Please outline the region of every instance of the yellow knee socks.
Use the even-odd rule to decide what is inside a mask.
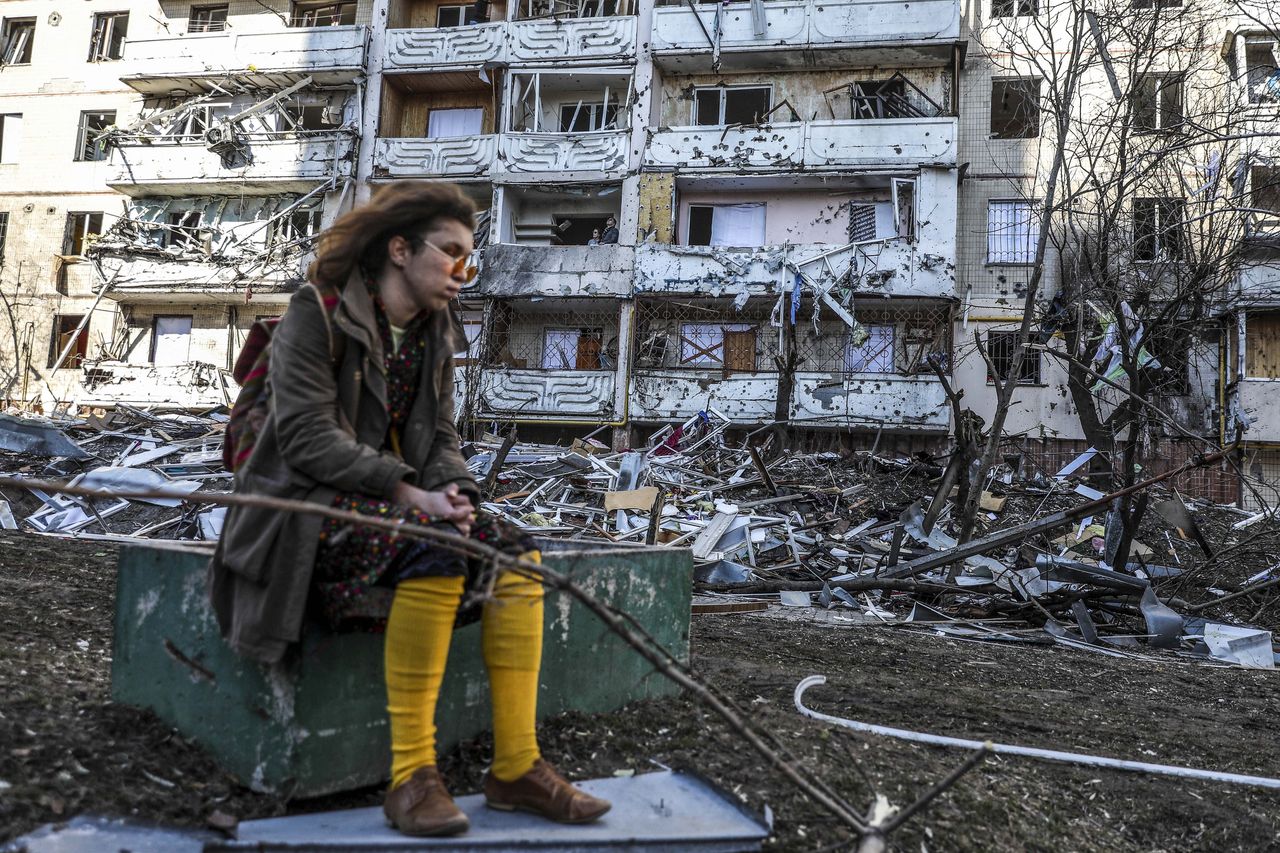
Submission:
[[[482,632],[482,647],[490,682],[493,716],[495,751],[491,772],[500,781],[513,781],[528,772],[540,756],[536,736],[536,712],[543,629],[543,590],[540,582],[511,573],[504,573],[497,580],[493,599],[484,604]],[[532,551],[522,555],[525,559],[540,563],[540,552]]]
[[[404,581],[397,586],[386,628],[384,662],[392,752],[392,788],[399,786],[418,768],[436,764],[435,737],[435,712],[455,620],[464,585],[464,577],[429,577]]]

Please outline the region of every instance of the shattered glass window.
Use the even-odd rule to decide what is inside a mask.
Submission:
[[[81,256],[88,245],[100,235],[102,231],[103,214],[99,212],[69,212],[64,233],[63,250],[62,255],[67,256]]]
[[[1269,39],[1251,39],[1246,43],[1245,52],[1246,76],[1249,103],[1262,103],[1280,101],[1280,70],[1277,66],[1274,40]]]
[[[895,369],[894,346],[894,325],[872,325],[861,327],[866,334],[865,338],[860,335],[849,334],[844,354],[844,371],[858,373],[893,373]]]
[[[107,159],[108,153],[103,133],[116,123],[116,110],[106,111],[81,112],[76,153],[74,159],[78,161],[102,161]]]
[[[1033,138],[1039,136],[1040,114],[1040,90],[1041,82],[1038,78],[992,79],[990,118],[991,139],[1010,139]]]
[[[294,2],[289,26],[298,27],[344,26],[355,24],[356,6],[355,2]]]
[[[112,61],[122,59],[124,46],[127,37],[129,12],[110,12],[94,14],[92,33],[88,61]]]
[[[1003,380],[1008,380],[1012,374],[1014,357],[1020,332],[1009,332],[989,331],[987,335],[987,348],[989,357],[997,375]],[[1041,352],[1027,343],[1020,366],[1018,384],[1041,384]],[[987,381],[993,382],[989,367]]]
[[[601,370],[600,354],[603,340],[602,328],[580,328],[578,329],[546,329],[544,333],[544,342],[542,368],[553,370]]]
[[[1133,115],[1133,121],[1136,128],[1144,131],[1171,130],[1181,127],[1183,110],[1183,79],[1180,74],[1160,75],[1142,75],[1135,83]]]
[[[53,326],[48,358],[47,369],[53,369],[63,351],[68,349],[68,355],[61,363],[60,368],[79,368],[87,355],[89,336],[88,322],[81,329],[81,324],[84,320],[84,315],[54,315]]]
[[[1133,204],[1133,242],[1134,260],[1148,262],[1179,259],[1182,255],[1182,231],[1184,200],[1168,198],[1144,198],[1135,200]]]
[[[991,17],[1035,16],[1038,12],[1038,0],[993,0],[991,8]]]
[[[188,22],[188,33],[200,33],[221,32],[226,29],[229,5],[225,4],[219,5],[195,6],[191,9]]]
[[[0,46],[0,64],[10,65],[31,63],[32,59],[35,24],[35,18],[25,18],[21,19],[8,19],[4,21],[3,34],[3,42]]]

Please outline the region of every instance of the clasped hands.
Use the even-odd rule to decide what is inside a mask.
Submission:
[[[432,491],[425,490],[412,485],[405,481],[401,481],[396,485],[391,498],[396,503],[412,507],[432,517],[451,522],[464,536],[469,535],[476,510],[468,496],[462,493],[456,483],[451,483],[442,490]]]

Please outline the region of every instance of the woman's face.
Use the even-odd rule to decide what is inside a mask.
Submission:
[[[392,260],[401,269],[409,301],[422,311],[435,311],[443,308],[458,295],[466,281],[464,268],[454,273],[456,259],[468,257],[473,251],[474,241],[473,232],[457,220],[442,220],[430,230],[419,234],[421,240],[412,247],[404,240],[393,239],[389,248]]]

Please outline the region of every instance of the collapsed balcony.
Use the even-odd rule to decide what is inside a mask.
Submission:
[[[264,195],[294,192],[306,193],[352,176],[357,144],[355,128],[357,104],[348,91],[316,92],[309,77],[273,95],[218,96],[207,94],[178,103],[153,101],[138,122],[127,128],[110,130],[106,137],[115,173],[106,183],[113,188],[132,196],[180,196],[213,193],[218,185],[229,184],[236,194]]]
[[[897,300],[888,304],[877,301],[871,309],[852,304],[854,321],[851,325],[805,295],[795,312],[795,343],[799,359],[789,417],[796,425],[903,430],[947,430],[950,414],[942,387],[929,362],[934,361],[949,370],[951,305],[943,300]],[[779,298],[715,299],[703,297],[648,299],[637,301],[630,418],[635,421],[681,421],[712,408],[739,424],[764,424],[774,420],[779,382],[778,359],[782,346],[781,311],[790,310],[789,294]]]
[[[796,0],[772,0],[757,7],[744,3],[695,5],[669,0],[654,8],[651,43],[656,64],[677,71],[711,70],[770,69],[801,66],[904,65],[948,63],[961,40],[959,0],[927,0],[909,3]]]
[[[160,198],[136,200],[119,220],[88,249],[108,285],[105,297],[124,303],[149,302],[159,297],[175,302],[205,301],[211,297],[234,294],[237,299],[284,300],[305,278],[314,236],[319,233],[322,217],[322,193],[316,192],[306,196],[172,199]]]
[[[632,61],[636,47],[636,17],[613,2],[519,2],[514,20],[507,20],[507,3],[489,3],[485,21],[476,17],[477,7],[442,6],[434,1],[392,3],[387,34],[387,68],[398,70],[461,70],[526,65],[547,62]]]
[[[130,70],[121,81],[145,95],[156,96],[183,92],[194,94],[209,91],[211,84],[224,84],[230,79],[253,88],[266,89],[287,87],[308,76],[318,85],[350,84],[364,73],[364,58],[368,32],[365,26],[305,26],[274,32],[236,32],[224,29],[214,32],[189,32],[183,36],[155,39],[127,40],[124,53],[124,66]]]
[[[620,303],[616,300],[592,299],[560,299],[552,306],[537,300],[492,300],[488,306],[484,333],[478,346],[478,363],[467,368],[467,387],[476,391],[467,398],[466,410],[480,417],[572,422],[611,420],[625,407],[625,388],[619,388],[616,380],[620,346]]]

